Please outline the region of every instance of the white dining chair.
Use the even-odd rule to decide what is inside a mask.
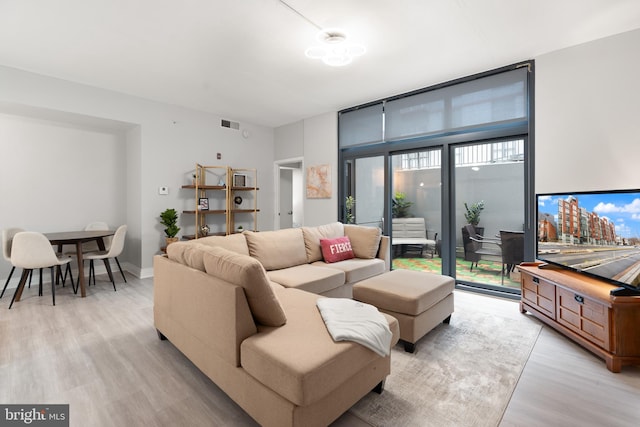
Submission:
[[[99,230],[109,230],[109,227],[107,223],[98,221],[99,222],[92,222],[86,225],[84,228],[85,231]],[[82,249],[83,253],[92,252],[100,251],[97,241],[90,241],[82,244]],[[103,238],[106,251],[110,248],[111,240],[111,236]],[[77,252],[75,247],[70,249],[63,252],[66,255],[70,255],[75,256]]]
[[[53,305],[55,306],[55,283],[54,268],[61,266],[66,264],[68,271],[71,276],[72,286],[76,292],[69,264],[72,258],[66,256],[58,257],[47,237],[40,233],[26,231],[15,234],[13,238],[11,250],[11,263],[15,266],[23,269],[21,280],[15,292],[9,307],[11,308],[17,296],[22,294],[25,284],[27,276],[35,269],[51,268],[51,284]],[[40,293],[42,290],[42,275],[40,278]]]
[[[11,250],[13,237],[19,232],[26,231],[20,228],[9,228],[2,230],[2,243],[3,257],[7,262],[11,263]],[[12,263],[12,267],[8,277],[3,288],[2,293],[0,293],[0,299],[3,296],[14,272],[16,267]]]
[[[111,244],[108,250],[89,252],[83,255],[83,258],[90,260],[89,281],[89,285],[91,284],[91,280],[93,277],[93,282],[95,286],[95,275],[94,260],[103,260],[115,292],[116,288],[110,264],[109,259],[113,258],[116,262],[125,284],[127,281],[117,257],[121,254],[124,248],[125,238],[127,230],[127,225],[122,225],[117,228],[111,241]]]
[[[101,231],[105,230],[109,230],[109,225],[105,222],[93,222],[85,226],[84,230],[87,231],[97,230]],[[83,253],[88,252],[94,252],[100,250],[96,241],[91,241],[83,244]],[[112,237],[108,236],[103,238],[106,251],[110,249]]]

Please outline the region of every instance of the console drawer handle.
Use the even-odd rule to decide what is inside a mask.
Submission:
[[[580,304],[584,304],[584,297],[577,294],[574,294],[574,300]]]
[[[539,278],[535,277],[533,277],[532,280],[534,283],[539,283]]]

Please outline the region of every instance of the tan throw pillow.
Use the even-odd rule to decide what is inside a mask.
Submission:
[[[343,223],[338,222],[328,224],[314,227],[302,227],[307,258],[308,263],[323,260],[323,255],[321,250],[320,239],[331,239],[344,236],[344,228]]]
[[[221,247],[237,253],[245,255],[249,255],[248,247],[244,235],[240,233],[223,236],[211,236],[200,238],[196,241],[204,245],[210,246]]]
[[[245,231],[243,234],[245,235],[251,257],[256,258],[264,267],[267,271],[276,270],[306,264],[307,260],[303,235],[301,228],[293,228],[274,231],[255,232]]]
[[[372,259],[376,257],[378,251],[381,238],[381,230],[377,227],[371,227],[348,224],[344,224],[345,235],[349,237],[354,254],[357,258],[368,259]]]
[[[195,241],[187,241],[185,242],[175,242],[167,246],[167,254],[169,259],[204,272],[205,270],[203,260],[202,258],[204,253],[209,247],[200,244]]]
[[[235,253],[220,247],[212,247],[203,254],[205,269],[208,274],[244,288],[248,303],[252,313],[257,323],[268,326],[281,326],[285,324],[287,319],[283,309],[272,288],[265,271],[259,261],[248,256]]]
[[[166,247],[166,251],[168,258],[179,263],[186,264],[184,260],[184,252],[188,247],[190,243],[188,242],[182,242],[178,241],[171,244]]]

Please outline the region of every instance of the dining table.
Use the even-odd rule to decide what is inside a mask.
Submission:
[[[83,258],[83,244],[87,242],[96,241],[100,251],[105,250],[104,238],[115,234],[115,230],[82,230],[80,231],[54,232],[43,234],[48,238],[52,245],[58,245],[58,252],[61,252],[64,245],[75,245],[78,268],[78,280],[81,297],[86,297]]]

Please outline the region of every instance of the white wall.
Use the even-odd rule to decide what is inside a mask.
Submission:
[[[638,74],[640,67],[640,56],[637,51],[640,44],[640,29],[540,56],[536,60],[536,173],[535,178],[536,192],[586,191],[611,189],[640,188],[640,178],[636,164],[640,156],[640,144],[637,139],[640,134],[640,81]]]
[[[0,223],[35,231],[48,232],[82,229],[88,222],[101,221],[114,225],[122,224],[126,217],[125,201],[126,187],[126,170],[125,140],[124,133],[95,131],[68,124],[4,114],[0,114],[0,148],[4,159],[0,172],[0,196],[4,209],[0,210]]]
[[[246,123],[240,123],[241,131],[220,127],[220,118],[235,119],[151,101],[0,66],[0,113],[28,117],[33,111],[50,118],[55,117],[58,139],[64,141],[63,130],[66,125],[74,127],[75,116],[87,117],[87,122],[108,128],[115,122],[121,135],[116,143],[111,131],[92,133],[92,140],[106,139],[119,152],[98,153],[106,163],[121,159],[123,149],[127,164],[117,166],[118,176],[99,191],[83,187],[80,193],[57,190],[54,194],[93,203],[103,193],[113,201],[109,207],[97,210],[108,211],[109,222],[126,222],[129,226],[125,256],[133,273],[143,276],[152,274],[152,258],[163,244],[162,228],[158,222],[159,213],[166,208],[186,209],[192,198],[192,192],[180,189],[196,162],[207,165],[227,165],[240,168],[257,168],[260,191],[258,226],[260,230],[272,230],[273,194],[273,129]],[[11,187],[3,178],[2,185],[3,210],[11,214],[0,218],[0,227],[11,227],[15,212],[22,210],[20,195],[35,191],[30,185],[11,176]],[[76,188],[83,176],[56,175],[42,168],[33,168],[31,176],[42,192],[49,183],[61,188]],[[11,130],[12,140],[0,139],[0,149],[4,159],[14,151],[13,145],[36,147],[44,132],[40,125],[30,133]],[[23,222],[25,228],[49,231],[64,228],[59,219],[40,209],[33,218]],[[67,209],[64,203],[56,207],[65,213],[64,226],[81,225],[96,219],[96,213],[77,209]],[[70,146],[59,141],[58,153],[48,159],[53,165],[69,163],[64,158]],[[70,140],[77,146],[85,129],[77,129],[70,133]],[[187,228],[194,218],[181,214],[180,225]],[[169,186],[170,193],[167,197],[158,194],[158,186]],[[0,276],[5,277],[9,265],[3,261]],[[83,162],[91,161],[80,155],[71,159]],[[241,130],[249,130],[249,138],[243,138]],[[216,160],[216,152],[222,153],[222,160]],[[13,201],[5,206],[5,200]]]
[[[299,157],[304,157],[304,180],[306,189],[306,167],[327,164],[331,165],[332,197],[325,199],[307,199],[305,190],[303,201],[304,220],[302,225],[311,226],[324,224],[337,220],[337,190],[338,186],[337,173],[338,164],[337,159],[338,155],[337,144],[337,113],[331,112],[283,126],[275,129],[275,160],[286,160]]]
[[[331,168],[332,182],[332,197],[325,199],[305,199],[305,225],[314,226],[336,221],[338,216],[337,201],[337,190],[338,186],[337,171],[338,167],[337,132],[337,113],[328,113],[304,120],[304,149],[305,167],[329,164]]]
[[[303,157],[304,153],[304,121],[301,121],[279,127],[274,130],[274,156],[275,160],[285,160],[295,158]]]

